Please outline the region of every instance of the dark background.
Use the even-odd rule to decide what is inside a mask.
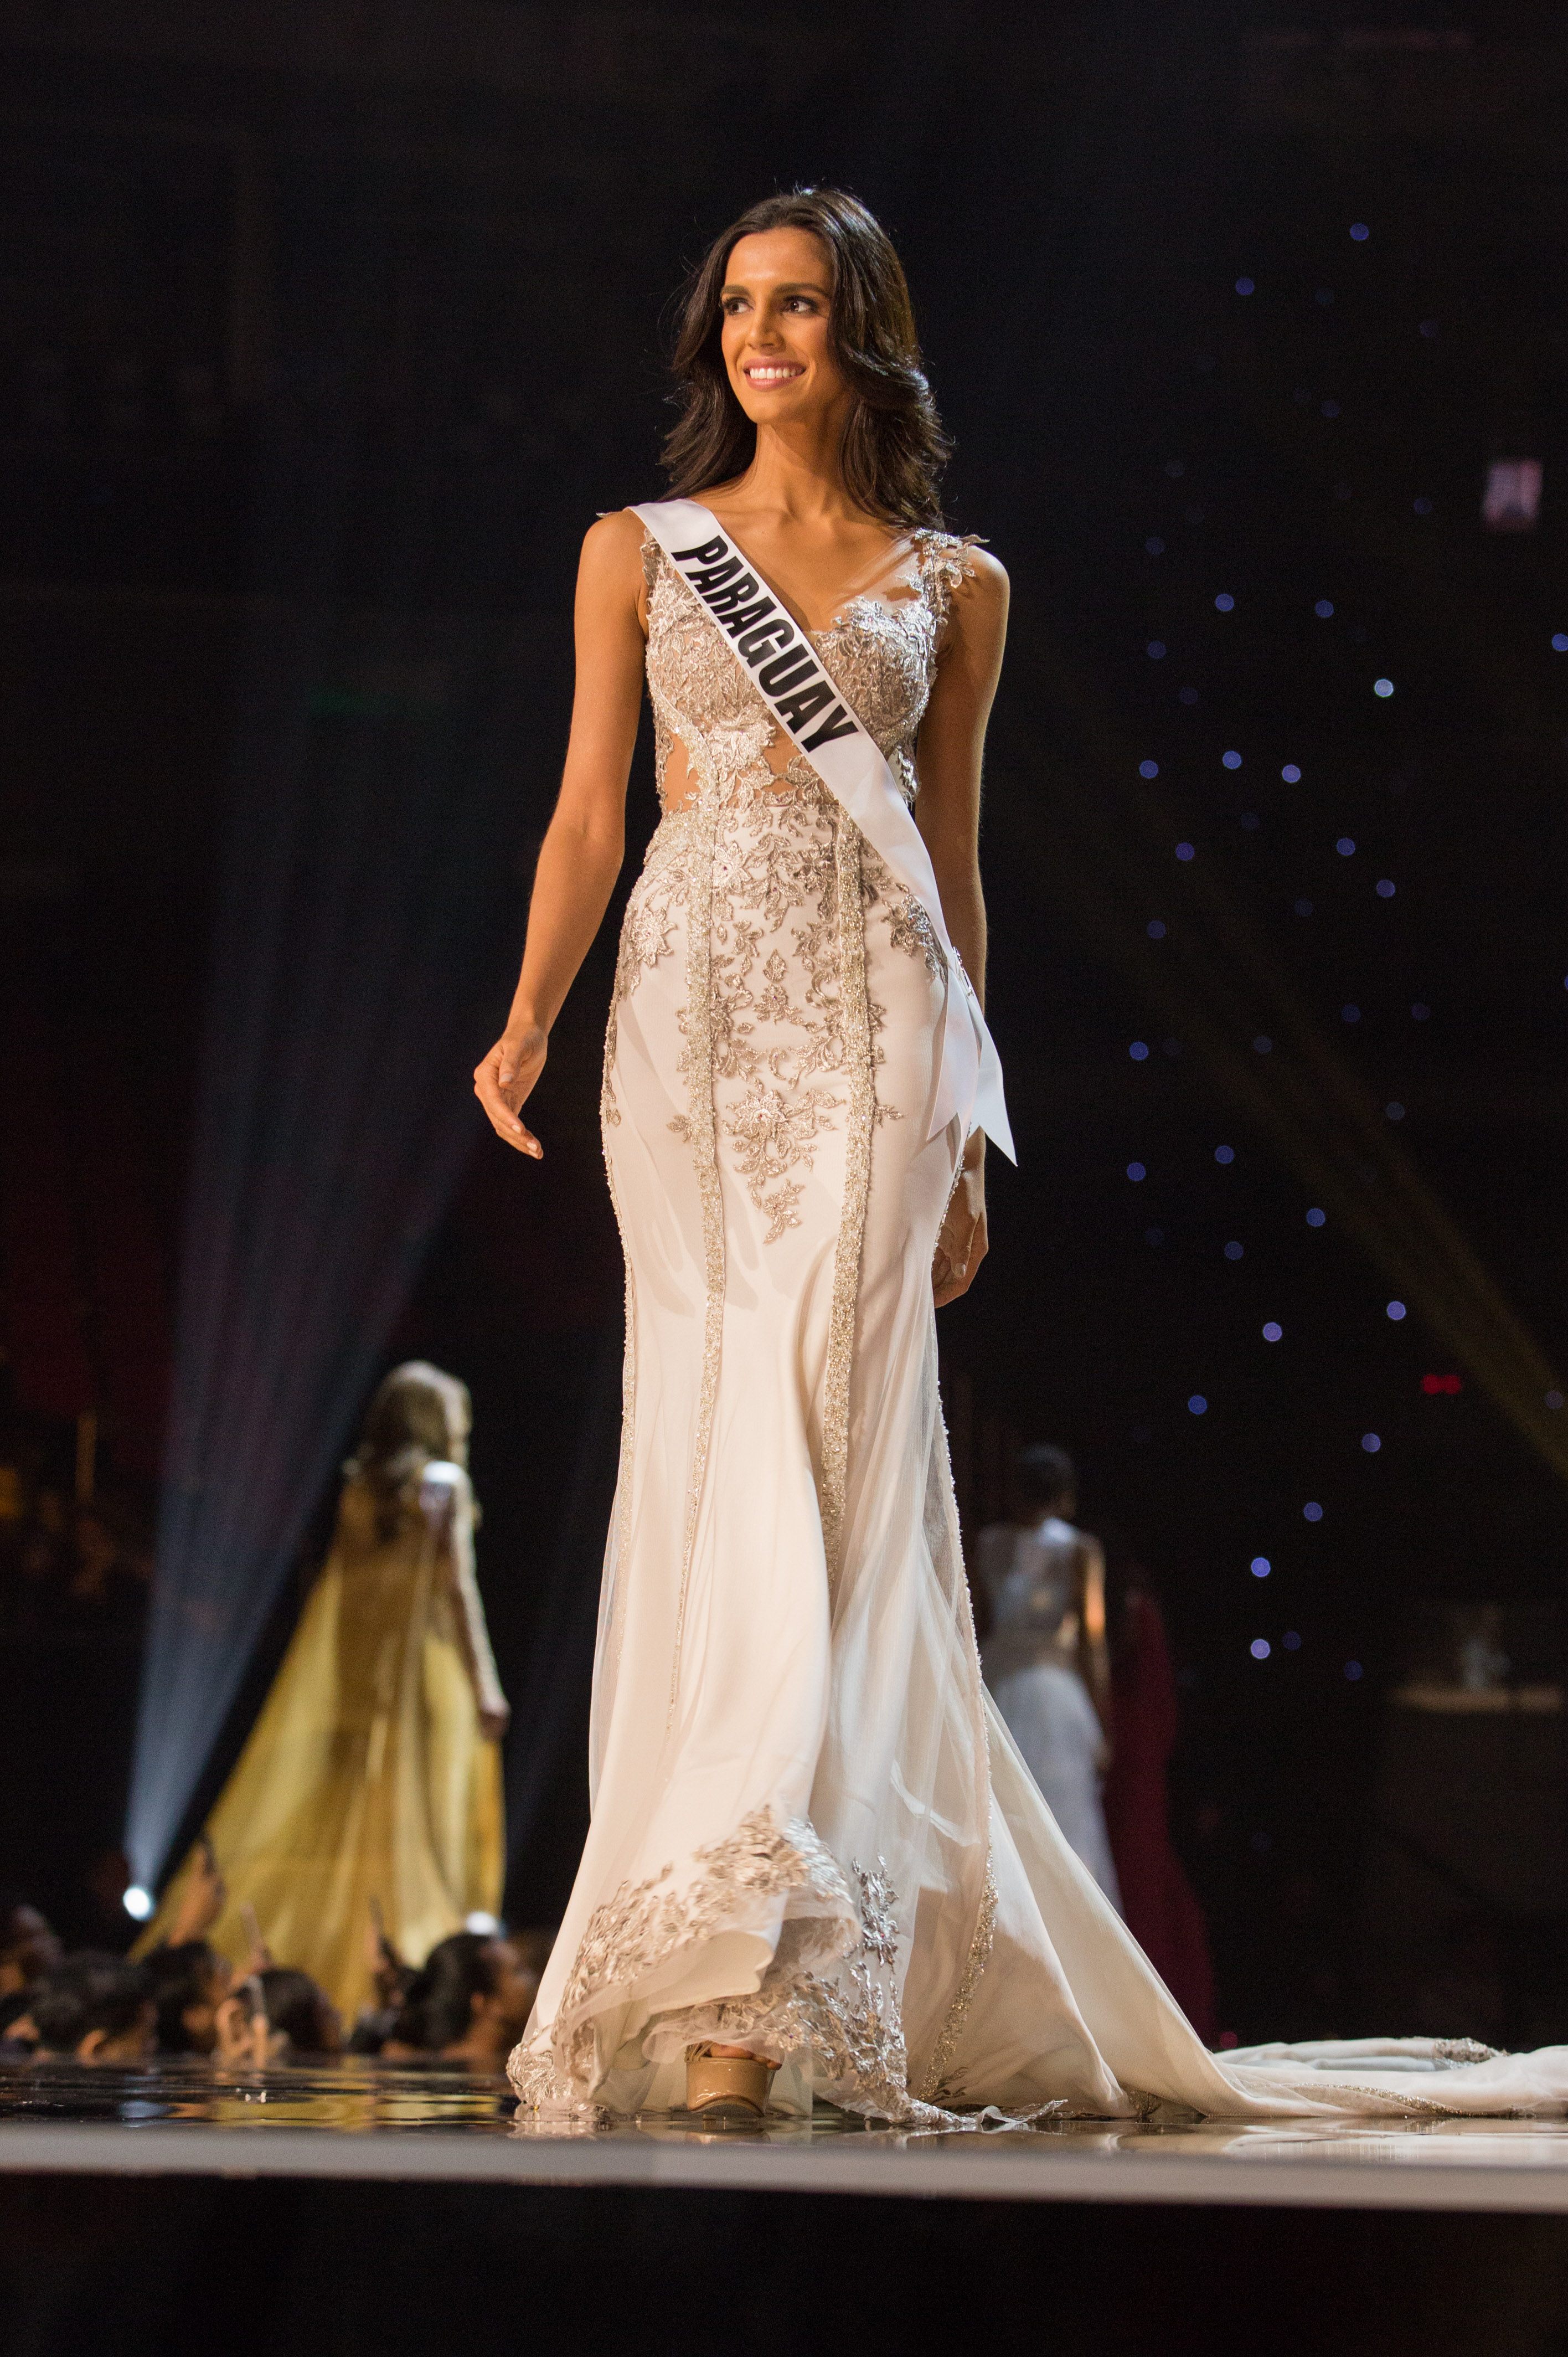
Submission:
[[[0,1704],[0,1878],[33,1889],[76,1938],[113,1923],[185,1188],[223,845],[242,757],[257,639],[311,616],[321,657],[286,686],[327,829],[338,775],[427,776],[459,850],[432,883],[463,920],[449,995],[478,1055],[499,1024],[565,736],[575,550],[595,511],[657,494],[667,304],[686,264],[758,192],[813,178],[852,186],[898,240],[955,455],[949,518],[988,537],[1014,576],[1013,637],[989,760],[985,838],[993,1022],[1007,1070],[1021,1167],[993,1166],[993,1259],[941,1329],[957,1479],[969,1527],[994,1513],[1013,1439],[1063,1440],[1084,1468],[1084,1519],[1139,1553],[1165,1602],[1186,1711],[1175,1824],[1217,1941],[1221,2020],[1243,2038],[1414,2027],[1519,2039],[1568,2035],[1559,1963],[1568,1896],[1558,1718],[1432,1731],[1388,1702],[1447,1605],[1495,1602],[1519,1678],[1558,1678],[1568,1414],[1560,1415],[1564,985],[1563,322],[1565,34],[1545,6],[1136,5],[1016,12],[942,5],[658,12],[487,0],[164,6],[0,7],[6,97],[0,155],[0,752],[5,795],[0,915],[8,1618]],[[510,1693],[514,1921],[546,1921],[562,1904],[582,1830],[587,1657],[618,1405],[619,1263],[596,1135],[611,925],[559,1026],[535,1114],[550,1158],[521,1166],[481,1126],[386,1353],[430,1355],[472,1384],[483,1584]],[[234,1756],[319,1551],[328,1483],[190,1817]],[[1491,458],[1544,462],[1538,528],[1488,534],[1479,507]],[[103,1596],[54,1605],[83,1552],[110,1561]],[[84,1430],[97,1433],[91,1516],[70,1529]],[[632,787],[636,840],[655,816],[648,759]],[[1440,1798],[1477,1794],[1457,1834]]]

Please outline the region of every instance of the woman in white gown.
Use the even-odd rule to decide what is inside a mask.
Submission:
[[[1064,1450],[1039,1443],[1020,1452],[1012,1473],[1020,1518],[983,1527],[973,1546],[978,1577],[991,1608],[991,1628],[981,1655],[986,1684],[1059,1829],[1118,1912],[1123,1911],[1102,1799],[1102,1780],[1109,1759],[1110,1661],[1106,1639],[1103,1556],[1098,1541],[1074,1527],[1076,1472]]]
[[[1006,579],[994,559],[942,531],[934,489],[942,451],[898,260],[873,218],[847,196],[822,190],[765,200],[718,241],[693,285],[675,362],[686,405],[666,451],[675,500],[604,518],[586,535],[577,590],[577,692],[562,793],[539,859],[521,975],[506,1030],[475,1073],[478,1096],[505,1142],[538,1156],[519,1110],[543,1071],[549,1031],[606,909],[624,853],[624,800],[646,670],[663,814],[626,914],[605,1060],[603,1136],[628,1267],[622,1462],[605,1566],[591,1742],[592,1829],[512,2079],[528,2105],[585,2114],[670,2107],[688,2093],[688,2056],[734,2058],[736,2092],[800,2114],[818,2096],[875,2118],[942,2125],[985,2104],[1121,2116],[1161,2097],[1228,2116],[1329,2110],[1490,2109],[1568,2096],[1568,2055],[1460,2066],[1433,2040],[1406,2041],[1396,2072],[1341,2049],[1354,2085],[1327,2080],[1308,2052],[1223,2066],[1208,2053],[1057,1828],[981,1684],[938,1392],[934,1308],[965,1289],[985,1252],[983,1120],[1007,1145],[989,1045],[959,962],[981,983],[985,939],[977,857],[981,751],[1004,635]],[[857,726],[882,786],[850,816],[833,741]]]

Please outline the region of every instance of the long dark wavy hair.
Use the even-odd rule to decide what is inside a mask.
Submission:
[[[908,285],[895,247],[874,216],[855,198],[840,189],[805,188],[763,199],[745,212],[714,242],[685,288],[671,364],[681,413],[661,453],[672,496],[690,496],[738,477],[754,458],[757,433],[732,389],[722,354],[722,294],[732,250],[743,237],[789,226],[809,231],[825,246],[833,270],[828,346],[854,396],[840,454],[844,486],[858,507],[889,523],[905,527],[942,526],[938,485],[951,446],[940,420],[922,364]]]

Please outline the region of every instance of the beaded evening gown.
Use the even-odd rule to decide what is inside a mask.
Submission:
[[[1058,1830],[981,1684],[939,1397],[930,1262],[962,1150],[958,1122],[929,1136],[948,973],[930,925],[800,753],[789,755],[742,662],[650,536],[647,679],[655,716],[660,800],[679,739],[691,791],[662,816],[626,913],[606,1052],[602,1128],[628,1271],[622,1453],[602,1589],[591,1740],[592,1824],[572,1897],[510,2076],[530,2108],[617,2114],[681,2104],[687,2045],[716,2038],[779,2060],[771,2103],[799,2113],[818,2096],[878,2119],[942,2126],[983,2104],[1121,2115],[1162,2096],[1220,2115],[1412,2109],[1411,2086],[1456,2110],[1511,2104],[1507,2061],[1456,2068],[1435,2040],[1405,2041],[1388,2071],[1359,2047],[1351,2088],[1301,2053],[1222,2068],[1202,2044]],[[919,532],[884,593],[853,600],[812,644],[912,801],[917,736],[968,550],[953,537]],[[1533,2094],[1555,2109],[1568,2094],[1568,2052]]]

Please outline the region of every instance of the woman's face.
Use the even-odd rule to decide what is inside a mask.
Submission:
[[[848,387],[830,350],[828,331],[832,289],[832,266],[826,248],[813,233],[800,228],[782,228],[741,238],[730,253],[722,296],[722,350],[730,383],[746,416],[756,424],[779,426],[822,420],[848,400]]]

